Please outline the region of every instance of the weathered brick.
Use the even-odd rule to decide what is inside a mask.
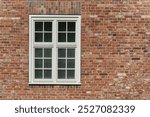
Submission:
[[[8,0],[10,1],[2,0],[0,2],[0,79],[0,99],[150,99],[150,27],[149,23],[150,21],[150,6],[149,8],[150,1],[146,0],[141,1],[137,0],[132,1],[128,0],[50,0]],[[82,52],[81,59],[81,86],[67,85],[28,85],[29,74],[29,65],[28,61],[29,53],[29,47],[28,16],[31,14],[45,14],[49,15],[53,14],[80,14],[82,18],[81,47]]]

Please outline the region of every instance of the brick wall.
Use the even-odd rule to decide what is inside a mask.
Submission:
[[[150,0],[6,0],[0,0],[0,99],[150,99],[150,28]],[[29,74],[28,76],[29,68],[28,61],[29,53],[28,21],[29,14],[81,14],[82,20],[82,44],[81,51],[82,49],[81,80],[81,86],[52,85],[29,85],[28,82]]]

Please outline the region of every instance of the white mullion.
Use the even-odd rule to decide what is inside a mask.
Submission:
[[[57,58],[58,60],[57,55],[57,25],[56,18],[52,23],[52,33],[53,31],[52,36],[52,42],[53,40],[52,44],[53,42],[52,55],[52,78],[54,83],[56,83],[57,77],[57,66],[58,68],[57,63]]]
[[[65,75],[65,79],[67,79],[67,60],[68,62],[67,57],[68,50],[66,46],[66,62]],[[66,43],[68,43],[68,21],[66,21]]]

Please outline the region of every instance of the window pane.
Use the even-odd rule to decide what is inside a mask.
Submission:
[[[44,22],[44,31],[52,31],[52,22]]]
[[[68,31],[75,31],[75,22],[68,22]]]
[[[52,42],[52,33],[44,33],[44,42]]]
[[[37,79],[41,79],[42,77],[42,70],[35,70],[35,78]]]
[[[65,70],[58,70],[58,79],[65,79],[65,72],[66,74]]]
[[[66,22],[59,22],[58,25],[58,31],[66,31]]]
[[[35,59],[35,68],[42,68],[42,59]]]
[[[35,33],[35,42],[43,42],[43,33]]]
[[[42,48],[36,48],[35,51],[35,57],[42,57],[43,55],[43,53]]]
[[[74,79],[75,77],[75,71],[73,70],[67,70],[67,79]]]
[[[66,33],[58,33],[58,42],[66,42]]]
[[[35,22],[35,31],[43,31],[43,22]]]
[[[64,59],[59,59],[58,62],[58,68],[65,68],[66,66],[66,60]]]
[[[75,49],[67,49],[67,57],[70,58],[74,58],[75,56]]]
[[[51,68],[52,66],[52,60],[50,59],[44,59],[44,68]]]
[[[75,60],[73,59],[68,59],[67,62],[67,68],[75,68]]]
[[[63,58],[66,57],[66,49],[58,49],[58,56],[59,58]]]
[[[44,78],[47,79],[51,79],[52,77],[52,71],[50,70],[44,70]]]
[[[75,33],[68,33],[67,39],[69,39],[66,41],[71,42],[75,42]]]
[[[44,50],[44,57],[52,57],[52,49],[46,48]]]

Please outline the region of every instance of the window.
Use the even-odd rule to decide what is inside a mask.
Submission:
[[[29,84],[80,84],[80,39],[80,35],[81,19],[79,15],[30,15],[29,18]]]

